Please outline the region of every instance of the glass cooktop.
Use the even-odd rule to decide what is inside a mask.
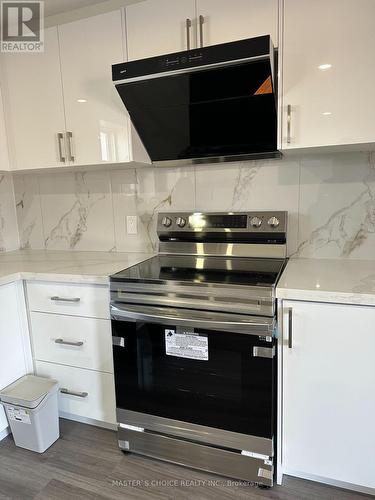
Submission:
[[[286,259],[234,258],[176,255],[159,255],[154,257],[111,276],[111,281],[121,281],[156,282],[173,281],[197,283],[214,283],[240,285],[265,286],[272,286],[276,284],[286,262]]]

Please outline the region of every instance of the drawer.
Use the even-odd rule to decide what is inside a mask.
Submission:
[[[109,320],[84,317],[79,317],[59,315],[35,312],[30,312],[34,356],[35,360],[45,361],[89,369],[113,373],[112,337],[111,332],[111,324]]]
[[[29,307],[30,311],[37,311],[71,315],[92,317],[109,319],[109,288],[105,286],[74,284],[70,284],[47,282],[27,282],[27,288]]]
[[[72,367],[37,361],[35,364],[37,375],[54,378],[59,382],[60,391],[59,394],[59,411],[65,413],[96,420],[107,423],[116,424],[116,409],[115,398],[114,379],[112,374],[98,372]],[[67,394],[60,392],[63,389],[76,394]]]

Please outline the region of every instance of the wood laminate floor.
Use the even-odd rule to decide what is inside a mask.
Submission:
[[[269,490],[263,490],[247,486],[229,484],[227,479],[131,454],[125,456],[117,447],[115,432],[61,419],[61,438],[42,455],[18,448],[14,444],[13,439],[9,436],[0,443],[0,499],[75,500],[133,499],[166,500],[190,499],[225,500],[239,499],[258,500],[267,498],[287,500],[363,500],[370,497],[308,481],[286,477],[283,486],[277,486]]]

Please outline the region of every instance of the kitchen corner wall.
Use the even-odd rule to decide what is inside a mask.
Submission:
[[[21,248],[31,249],[148,252],[156,250],[157,246],[155,227],[158,211],[191,210],[201,211],[284,210],[289,211],[289,228],[288,232],[289,254],[302,257],[313,257],[374,259],[375,252],[375,155],[363,153],[345,153],[322,156],[318,155],[288,159],[164,169],[147,167],[134,170],[109,170],[78,172],[31,173],[13,176]],[[127,215],[136,215],[138,219],[138,235],[127,235],[126,220]]]
[[[0,252],[9,251],[18,249],[19,245],[17,222],[15,206],[15,201],[13,189],[13,184],[11,175],[7,173],[0,173]]]

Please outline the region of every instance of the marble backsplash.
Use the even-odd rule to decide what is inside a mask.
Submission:
[[[19,245],[18,235],[17,220],[15,206],[15,202],[12,178],[10,174],[0,173],[0,252],[18,249]]]
[[[198,211],[285,210],[289,212],[288,242],[290,255],[308,257],[373,259],[375,255],[375,155],[362,153],[342,153],[336,154],[217,165],[202,165],[193,167],[156,169],[151,167],[128,170],[72,172],[14,175],[14,186],[19,234],[21,248],[58,250],[153,251],[158,249],[155,228],[158,211]],[[127,235],[126,215],[136,215],[138,222],[138,235]]]

